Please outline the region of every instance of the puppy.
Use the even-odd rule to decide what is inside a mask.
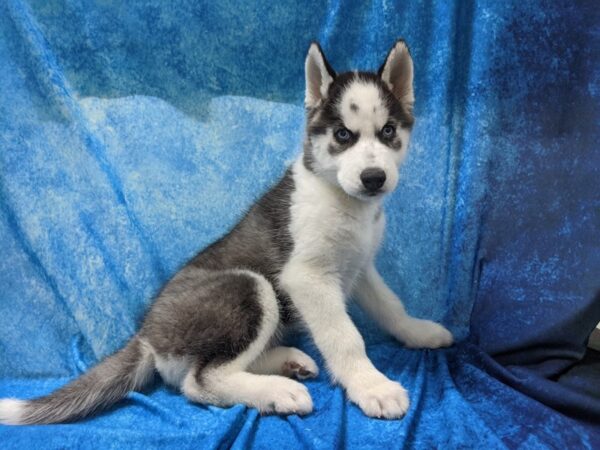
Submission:
[[[280,181],[251,207],[244,217],[229,233],[196,256],[166,284],[154,302],[139,331],[126,346],[77,379],[49,395],[32,400],[0,399],[0,422],[7,424],[46,424],[76,420],[119,401],[130,391],[142,388],[157,370],[165,382],[179,389],[190,401],[227,407],[240,402],[263,413],[306,414],[313,410],[312,400],[306,387],[296,380],[318,375],[318,367],[310,357],[296,348],[278,346],[278,338],[291,324],[300,323],[310,334],[323,357],[333,381],[344,387],[348,396],[367,416],[393,419],[402,417],[410,406],[406,390],[398,383],[387,378],[368,359],[362,338],[346,311],[346,298],[351,297],[387,331],[407,346],[433,348],[451,345],[453,337],[442,325],[409,316],[397,296],[390,290],[376,270],[373,261],[384,231],[383,199],[398,184],[398,168],[405,157],[413,124],[413,63],[405,42],[397,41],[378,72],[334,72],[317,43],[311,44],[305,61],[307,121],[303,152]]]

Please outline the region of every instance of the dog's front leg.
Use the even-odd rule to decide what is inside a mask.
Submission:
[[[375,368],[367,356],[363,339],[346,312],[344,297],[339,281],[334,275],[325,275],[305,266],[295,264],[283,273],[281,279],[282,285],[289,294],[324,358],[328,369],[335,380],[345,388],[350,399],[360,407],[365,414],[372,417],[393,418],[402,417],[408,408],[409,402],[406,390],[398,383],[390,380]]]
[[[412,317],[407,314],[401,301],[387,285],[373,265],[367,268],[358,281],[353,295],[362,308],[378,322],[381,327],[409,347],[416,348],[436,348],[450,346],[453,341],[452,334],[441,325],[432,321],[419,319]]]

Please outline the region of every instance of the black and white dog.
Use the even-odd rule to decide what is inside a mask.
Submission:
[[[405,42],[396,42],[378,73],[354,72],[335,74],[317,43],[311,45],[305,62],[307,126],[303,153],[274,188],[265,194],[227,235],[197,255],[167,283],[149,311],[139,332],[120,350],[87,373],[46,397],[30,400],[0,399],[0,422],[7,424],[36,424],[72,421],[119,401],[130,391],[144,387],[156,368],[165,382],[179,388],[190,401],[223,406],[241,403],[258,409],[261,413],[307,414],[314,408],[307,388],[296,380],[316,376],[319,371],[314,361],[300,350],[276,345],[283,329],[297,321],[308,330],[325,361],[332,378],[346,389],[348,397],[370,417],[401,418],[410,406],[406,390],[398,383],[387,378],[368,360],[363,340],[346,312],[346,300],[350,295],[388,332],[409,347],[435,348],[451,345],[453,337],[442,325],[408,316],[402,304],[378,274],[373,261],[384,231],[383,197],[394,190],[398,181],[398,168],[405,156],[413,123],[413,63]]]

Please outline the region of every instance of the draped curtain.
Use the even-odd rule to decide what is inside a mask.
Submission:
[[[307,384],[315,402],[315,412],[304,418],[263,417],[239,405],[228,409],[193,405],[160,383],[143,393],[132,393],[121,406],[75,425],[19,428],[0,426],[0,440],[11,447],[58,447],[346,448],[592,448],[600,446],[600,357],[585,347],[587,338],[600,319],[600,149],[600,10],[594,1],[456,1],[218,1],[6,0],[0,4],[0,397],[30,397],[48,393],[116,349],[133,334],[154,294],[185,261],[229,229],[258,196],[272,185],[301,150],[303,131],[304,59],[310,40],[318,39],[335,70],[378,69],[389,47],[401,36],[408,42],[415,65],[416,123],[398,189],[386,202],[388,227],[377,265],[413,315],[444,322],[461,342],[446,351],[408,351],[381,332],[355,306],[349,306],[376,366],[409,389],[412,407],[403,421],[368,420],[323,374]],[[292,335],[291,340],[323,363],[309,337]]]

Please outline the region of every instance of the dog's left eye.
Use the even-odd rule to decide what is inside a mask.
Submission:
[[[395,127],[390,124],[387,124],[382,128],[381,133],[384,138],[389,139],[393,138],[395,134]]]

